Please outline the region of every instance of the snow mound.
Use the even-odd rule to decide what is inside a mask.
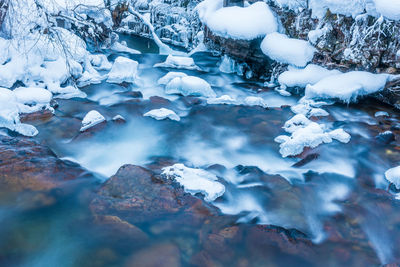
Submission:
[[[92,65],[95,69],[99,71],[104,70],[111,70],[112,66],[112,65],[108,60],[107,56],[103,54],[93,54],[95,55],[90,55],[89,58]]]
[[[251,96],[245,97],[243,105],[250,106],[259,106],[265,108],[267,108],[267,104],[265,102],[263,98],[259,97]]]
[[[175,78],[180,77],[178,78],[187,77],[188,75],[182,72],[170,72],[158,80],[158,84],[162,85],[166,85],[167,84],[172,80]]]
[[[170,179],[173,179],[181,185],[187,193],[194,195],[198,193],[202,194],[206,197],[204,199],[209,202],[212,202],[225,193],[225,186],[219,182],[217,177],[213,174],[204,170],[200,169],[190,168],[182,164],[175,164],[175,165],[163,168],[163,175]]]
[[[226,38],[250,40],[255,39],[259,37],[263,37],[267,34],[278,31],[278,24],[274,15],[268,5],[264,2],[257,2],[245,8],[235,6],[218,9],[207,17],[205,23],[212,32],[218,35]]]
[[[119,56],[121,57],[117,57],[108,76],[107,82],[112,83],[120,83],[125,82],[132,83],[136,80],[137,76],[139,62],[123,57]]]
[[[34,88],[21,87],[14,89],[14,93],[18,102],[26,105],[33,106],[35,105],[44,106],[49,104],[52,98],[52,93],[45,89],[41,88]]]
[[[124,53],[135,54],[141,54],[141,52],[137,50],[130,48],[127,46],[119,42],[115,42],[111,47],[111,50],[118,52]]]
[[[80,130],[82,132],[86,131],[86,130],[99,124],[105,121],[107,121],[106,120],[103,115],[101,115],[98,111],[94,110],[91,111],[87,113],[82,121],[82,126]]]
[[[334,75],[340,74],[341,72],[337,70],[329,70],[320,66],[312,64],[308,64],[305,68],[297,68],[289,66],[288,70],[279,75],[278,80],[279,84],[283,85],[287,87],[298,87],[305,88],[308,84],[313,85],[325,78]]]
[[[323,79],[314,85],[308,85],[306,88],[305,95],[307,98],[328,99],[338,99],[347,102],[355,101],[359,96],[363,96],[377,92],[383,89],[391,76],[387,74],[373,74],[368,72],[358,71],[354,71],[346,73],[329,76]]]
[[[272,59],[282,63],[293,65],[299,67],[304,67],[314,58],[315,49],[309,42],[302,40],[290,38],[286,35],[275,32],[267,35],[264,39],[261,44],[261,48],[264,54]]]
[[[166,85],[165,92],[167,94],[181,94],[184,96],[201,96],[209,98],[215,98],[216,94],[211,87],[209,83],[202,79],[194,76],[189,76],[185,77],[177,77],[172,80]]]
[[[180,69],[197,70],[201,70],[195,63],[193,59],[194,58],[189,57],[177,56],[169,55],[166,60],[165,62],[155,64],[154,67],[173,68]]]
[[[144,114],[144,116],[149,117],[151,117],[157,120],[161,120],[168,119],[176,121],[180,121],[180,117],[173,111],[165,108],[161,108],[159,109],[155,109],[148,112]]]
[[[283,157],[294,156],[301,154],[306,147],[314,148],[324,143],[331,143],[334,139],[339,141],[343,143],[349,143],[351,136],[342,129],[338,129],[331,131],[325,131],[324,126],[315,122],[313,122],[308,119],[302,114],[298,114],[291,119],[285,123],[284,128],[286,132],[291,133],[291,136],[283,135],[279,136],[275,138],[275,142],[280,143],[280,152]]]
[[[385,176],[386,180],[395,185],[396,189],[399,189],[400,191],[400,166],[397,167],[393,168],[392,168],[388,170],[385,172]]]

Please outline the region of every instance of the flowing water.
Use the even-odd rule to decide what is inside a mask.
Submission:
[[[305,152],[302,157],[282,158],[274,138],[284,133],[283,124],[294,115],[289,108],[299,100],[298,96],[284,97],[273,90],[264,88],[259,80],[247,81],[234,74],[223,74],[218,69],[219,58],[207,53],[194,54],[195,63],[204,71],[181,71],[207,80],[219,96],[225,94],[239,98],[252,95],[262,97],[269,108],[227,105],[209,105],[199,98],[165,95],[163,87],[157,84],[158,79],[173,69],[153,68],[154,63],[163,62],[166,57],[155,53],[154,45],[144,40],[124,37],[132,48],[143,50],[143,55],[124,55],[140,62],[139,79],[135,85],[116,85],[105,83],[89,86],[82,89],[88,95],[87,99],[58,100],[59,106],[51,120],[34,124],[40,132],[36,139],[50,147],[61,158],[76,162],[94,174],[98,179],[67,184],[68,194],[54,194],[54,204],[35,209],[24,209],[27,201],[21,194],[3,196],[0,208],[0,262],[5,266],[120,266],[126,264],[136,252],[149,249],[148,257],[157,257],[157,246],[168,252],[168,243],[178,248],[179,260],[183,265],[236,266],[376,266],[400,261],[400,200],[395,199],[395,193],[385,180],[383,174],[387,169],[399,165],[400,147],[396,140],[388,144],[376,138],[378,134],[391,129],[397,138],[400,131],[398,124],[400,113],[387,106],[367,100],[361,105],[347,105],[337,104],[326,107],[331,116],[318,119],[320,123],[344,128],[353,137],[348,144],[333,142]],[[240,225],[240,233],[235,240],[226,239],[221,243],[209,242],[209,233],[197,225],[184,230],[177,226],[166,231],[159,224],[168,224],[169,217],[156,221],[147,221],[138,226],[151,238],[146,243],[115,236],[112,228],[93,226],[90,205],[92,193],[124,164],[146,165],[161,158],[191,166],[207,169],[217,175],[226,187],[225,195],[211,204],[217,208],[221,218],[219,229]],[[87,112],[94,109],[104,115],[109,121],[101,130],[89,135],[79,134],[81,120]],[[168,120],[158,121],[142,115],[147,111],[162,107],[172,109],[182,118],[179,122]],[[254,234],[254,225],[265,225],[290,234],[275,236]],[[118,114],[127,120],[123,125],[110,120]],[[387,111],[391,117],[373,117],[376,111]],[[296,242],[296,237],[304,241],[305,247]],[[203,253],[207,260],[195,261]],[[113,60],[117,55],[112,53],[108,59]],[[144,98],[136,97],[139,90]]]

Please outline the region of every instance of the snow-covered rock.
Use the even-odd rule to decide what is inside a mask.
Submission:
[[[172,80],[175,78],[180,77],[178,78],[187,77],[188,75],[182,72],[170,72],[158,80],[158,84],[162,85],[166,85],[167,84]]]
[[[283,72],[278,78],[278,82],[282,85],[289,87],[299,87],[304,88],[308,85],[313,85],[325,78],[329,76],[340,74],[341,72],[337,70],[329,70],[320,66],[312,64],[308,64],[304,69],[289,66],[288,71]]]
[[[164,168],[162,174],[169,178],[169,179],[173,179],[177,182],[183,187],[185,191],[193,195],[198,193],[203,194],[206,201],[212,202],[225,193],[225,186],[219,182],[217,177],[213,174],[204,170],[200,169],[190,168],[182,164],[175,164],[175,165]]]
[[[151,117],[157,120],[161,120],[168,119],[176,121],[180,121],[180,117],[173,111],[165,108],[161,108],[159,109],[155,109],[148,112],[144,114],[144,116],[149,117]]]
[[[80,129],[81,132],[83,132],[90,128],[95,126],[105,121],[106,121],[105,117],[95,110],[92,110],[86,114],[82,121],[82,126]]]
[[[249,96],[245,98],[243,102],[243,105],[250,106],[260,106],[266,108],[267,106],[263,98],[259,97],[251,96]]]
[[[291,136],[284,135],[278,136],[274,141],[280,143],[280,152],[283,157],[294,156],[301,154],[306,147],[314,148],[324,143],[331,143],[334,139],[339,141],[343,143],[349,143],[351,136],[342,129],[338,129],[331,131],[326,131],[324,125],[313,122],[308,119],[302,114],[298,114],[291,119],[285,123],[284,128],[286,132],[291,133]]]
[[[92,64],[95,69],[100,71],[103,70],[109,70],[112,68],[112,64],[109,61],[106,55],[102,54],[94,54],[89,56],[91,64]]]
[[[385,172],[385,176],[386,180],[393,184],[394,184],[397,189],[400,189],[400,166],[389,169]]]
[[[116,58],[111,70],[108,76],[107,82],[112,83],[120,83],[125,82],[132,83],[136,81],[139,63],[136,61],[121,56]]]
[[[194,76],[188,76],[186,77],[177,77],[172,80],[166,85],[165,89],[165,93],[170,94],[181,94],[184,96],[201,96],[209,98],[215,98],[216,94],[211,87],[209,83],[202,79]]]
[[[265,2],[257,2],[247,7],[228,7],[219,9],[206,17],[205,22],[208,27],[213,33],[226,38],[250,40],[255,39],[259,37],[263,37],[268,34],[278,30],[278,24],[276,19],[269,7]]]
[[[181,69],[196,70],[201,70],[195,63],[192,57],[177,56],[169,55],[166,60],[165,62],[155,64],[154,67],[173,68]]]
[[[267,35],[262,42],[261,47],[263,53],[272,59],[282,63],[293,65],[299,67],[304,67],[313,59],[316,49],[308,42],[303,40],[290,38],[286,35],[275,32]]]
[[[214,105],[224,104],[229,105],[233,105],[238,104],[238,101],[230,96],[228,95],[223,95],[223,96],[216,98],[211,98],[207,99],[207,104]]]
[[[389,113],[384,111],[379,111],[375,113],[374,116],[377,117],[389,117]]]
[[[37,105],[44,106],[49,104],[52,98],[52,93],[45,89],[41,88],[24,87],[20,87],[13,90],[13,91],[15,95],[16,99],[19,103],[31,106]]]
[[[141,52],[137,50],[130,48],[127,46],[118,42],[115,42],[111,47],[112,50],[118,52],[133,54],[141,54]]]
[[[347,102],[356,100],[359,96],[363,96],[377,92],[384,88],[390,76],[386,74],[373,74],[368,72],[356,71],[329,76],[323,79],[314,85],[308,85],[306,88],[305,94],[307,98],[328,99],[337,99]]]

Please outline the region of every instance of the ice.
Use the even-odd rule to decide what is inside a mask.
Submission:
[[[162,85],[166,85],[167,84],[172,80],[175,78],[180,77],[178,78],[187,77],[188,75],[182,72],[170,72],[158,80],[158,84]]]
[[[201,70],[195,63],[192,57],[177,56],[169,55],[166,59],[166,61],[162,63],[158,63],[154,65],[154,67],[173,68],[181,69],[196,70]]]
[[[308,64],[304,69],[289,66],[288,71],[283,72],[278,78],[278,82],[282,85],[289,87],[299,87],[304,88],[309,84],[313,85],[325,78],[333,75],[337,75],[341,73],[340,71],[336,70],[329,70],[320,66],[312,64]]]
[[[112,83],[119,83],[126,82],[131,83],[135,82],[135,81],[137,77],[138,67],[139,63],[136,61],[121,56],[116,58],[111,70],[108,76],[107,82]]]
[[[87,113],[82,121],[82,126],[80,130],[82,132],[86,131],[86,130],[99,124],[105,121],[107,121],[106,120],[103,115],[101,115],[98,111],[94,110],[91,111]]]
[[[302,40],[290,38],[283,34],[275,32],[267,35],[264,39],[261,44],[261,48],[264,54],[272,59],[282,63],[293,65],[299,67],[304,67],[314,58],[315,49],[309,42]]]
[[[394,184],[395,187],[400,190],[400,166],[389,169],[385,172],[385,176],[386,180],[393,184]]]
[[[285,123],[284,128],[286,132],[291,133],[291,136],[279,136],[274,140],[280,144],[280,152],[283,157],[294,156],[298,155],[302,153],[305,147],[315,148],[316,147],[323,143],[331,143],[334,139],[339,141],[343,143],[349,143],[351,136],[342,129],[338,129],[331,131],[326,131],[325,126],[309,120],[302,114],[298,114],[291,119]]]
[[[237,72],[236,71],[236,64],[235,60],[226,55],[224,55],[220,64],[219,69],[221,72],[229,74]]]
[[[357,100],[358,97],[374,93],[383,89],[391,75],[383,74],[373,74],[368,72],[358,71],[354,71],[346,73],[329,76],[323,79],[314,85],[308,85],[306,88],[305,94],[307,98],[328,99],[338,99],[345,102],[349,102]]]
[[[219,9],[206,17],[205,22],[212,32],[223,37],[237,39],[252,40],[261,37],[278,30],[278,24],[274,15],[268,5],[264,2],[257,2],[245,8],[235,6],[233,7],[228,7]]]
[[[217,176],[211,173],[201,169],[189,168],[182,164],[175,164],[175,165],[164,168],[162,174],[169,178],[169,179],[173,179],[179,183],[183,187],[185,191],[193,195],[200,193],[204,195],[204,199],[209,202],[212,202],[225,193],[225,186],[219,182]]]
[[[379,111],[377,112],[376,112],[374,116],[377,117],[389,117],[389,113],[384,111]]]
[[[177,77],[172,80],[166,85],[165,90],[165,94],[181,94],[184,96],[201,96],[209,98],[215,98],[216,94],[208,83],[204,80],[200,78],[193,76],[189,76],[185,77]]]
[[[151,117],[157,120],[163,120],[168,118],[168,119],[176,121],[180,121],[180,117],[173,111],[165,108],[161,108],[159,109],[155,109],[148,112],[144,114],[144,116],[149,117]]]
[[[302,114],[307,117],[311,117],[313,116],[317,117],[328,116],[329,114],[328,112],[321,108],[320,107],[324,105],[328,105],[330,103],[324,102],[317,102],[311,99],[308,99],[304,97],[299,100],[297,104],[291,107],[291,109],[294,113],[298,114]]]

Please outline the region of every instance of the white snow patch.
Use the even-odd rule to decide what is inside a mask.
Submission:
[[[180,77],[178,78],[187,77],[188,75],[182,72],[170,72],[158,80],[158,84],[162,85],[166,85],[167,84],[172,80],[175,78]]]
[[[192,57],[177,56],[169,55],[166,60],[165,62],[155,64],[154,67],[173,68],[181,69],[196,70],[201,70],[195,63]]]
[[[299,67],[304,67],[314,58],[315,48],[308,42],[303,40],[290,38],[286,35],[275,32],[267,35],[262,42],[261,47],[263,53],[272,59],[282,63],[293,65]]]
[[[180,121],[180,117],[173,111],[165,108],[161,108],[159,109],[155,109],[148,112],[144,114],[144,116],[149,117],[151,117],[157,120],[163,120],[168,118],[168,119],[176,121]]]
[[[230,96],[228,95],[223,95],[223,96],[216,98],[211,98],[207,99],[207,103],[211,105],[217,105],[221,104],[232,105],[238,104],[238,101]]]
[[[389,169],[385,172],[385,176],[386,180],[393,184],[394,184],[397,189],[400,189],[400,166]]]
[[[389,19],[396,20],[400,20],[400,1],[398,0],[374,0],[376,8],[376,11],[383,16]]]
[[[275,138],[275,142],[280,143],[280,152],[283,157],[294,156],[298,155],[302,153],[305,147],[315,148],[316,147],[323,143],[331,143],[335,139],[341,142],[346,143],[350,141],[351,136],[342,129],[337,129],[329,132],[325,130],[325,126],[309,120],[302,114],[298,114],[291,119],[285,123],[284,128],[286,132],[291,133],[291,136],[282,135]]]
[[[108,76],[107,82],[112,83],[120,83],[125,82],[132,83],[136,81],[139,63],[136,61],[123,57],[117,57]]]
[[[86,130],[99,124],[105,121],[107,121],[106,120],[103,115],[101,115],[98,111],[94,110],[91,111],[87,113],[82,121],[82,126],[80,130],[82,132],[86,131]]]
[[[373,74],[368,72],[356,71],[346,73],[329,76],[323,79],[314,85],[308,85],[306,88],[305,94],[307,98],[330,99],[339,99],[345,102],[355,101],[358,97],[374,93],[383,89],[391,76],[387,74]]]
[[[251,40],[259,37],[263,37],[268,34],[278,30],[278,24],[274,15],[268,5],[264,2],[257,2],[245,8],[235,6],[218,9],[207,17],[205,22],[212,32],[223,37],[237,39]]]
[[[389,113],[384,111],[379,111],[377,112],[376,112],[374,116],[377,117],[389,117]]]
[[[204,97],[215,98],[216,94],[211,87],[209,83],[202,79],[194,76],[189,76],[185,77],[177,77],[172,80],[166,85],[165,90],[165,94],[181,94],[184,96],[202,96]]]
[[[221,196],[225,193],[225,186],[219,182],[217,176],[211,173],[201,169],[189,168],[182,164],[175,164],[175,165],[163,168],[163,174],[170,179],[173,179],[183,186],[184,190],[189,193],[193,195],[200,193],[204,195],[206,201],[211,202],[215,200]]]
[[[283,72],[278,78],[278,82],[282,85],[289,87],[299,87],[304,88],[309,84],[313,85],[325,78],[334,75],[340,74],[341,72],[337,70],[329,70],[320,66],[312,64],[308,64],[305,68],[298,68],[289,66],[288,71]]]

